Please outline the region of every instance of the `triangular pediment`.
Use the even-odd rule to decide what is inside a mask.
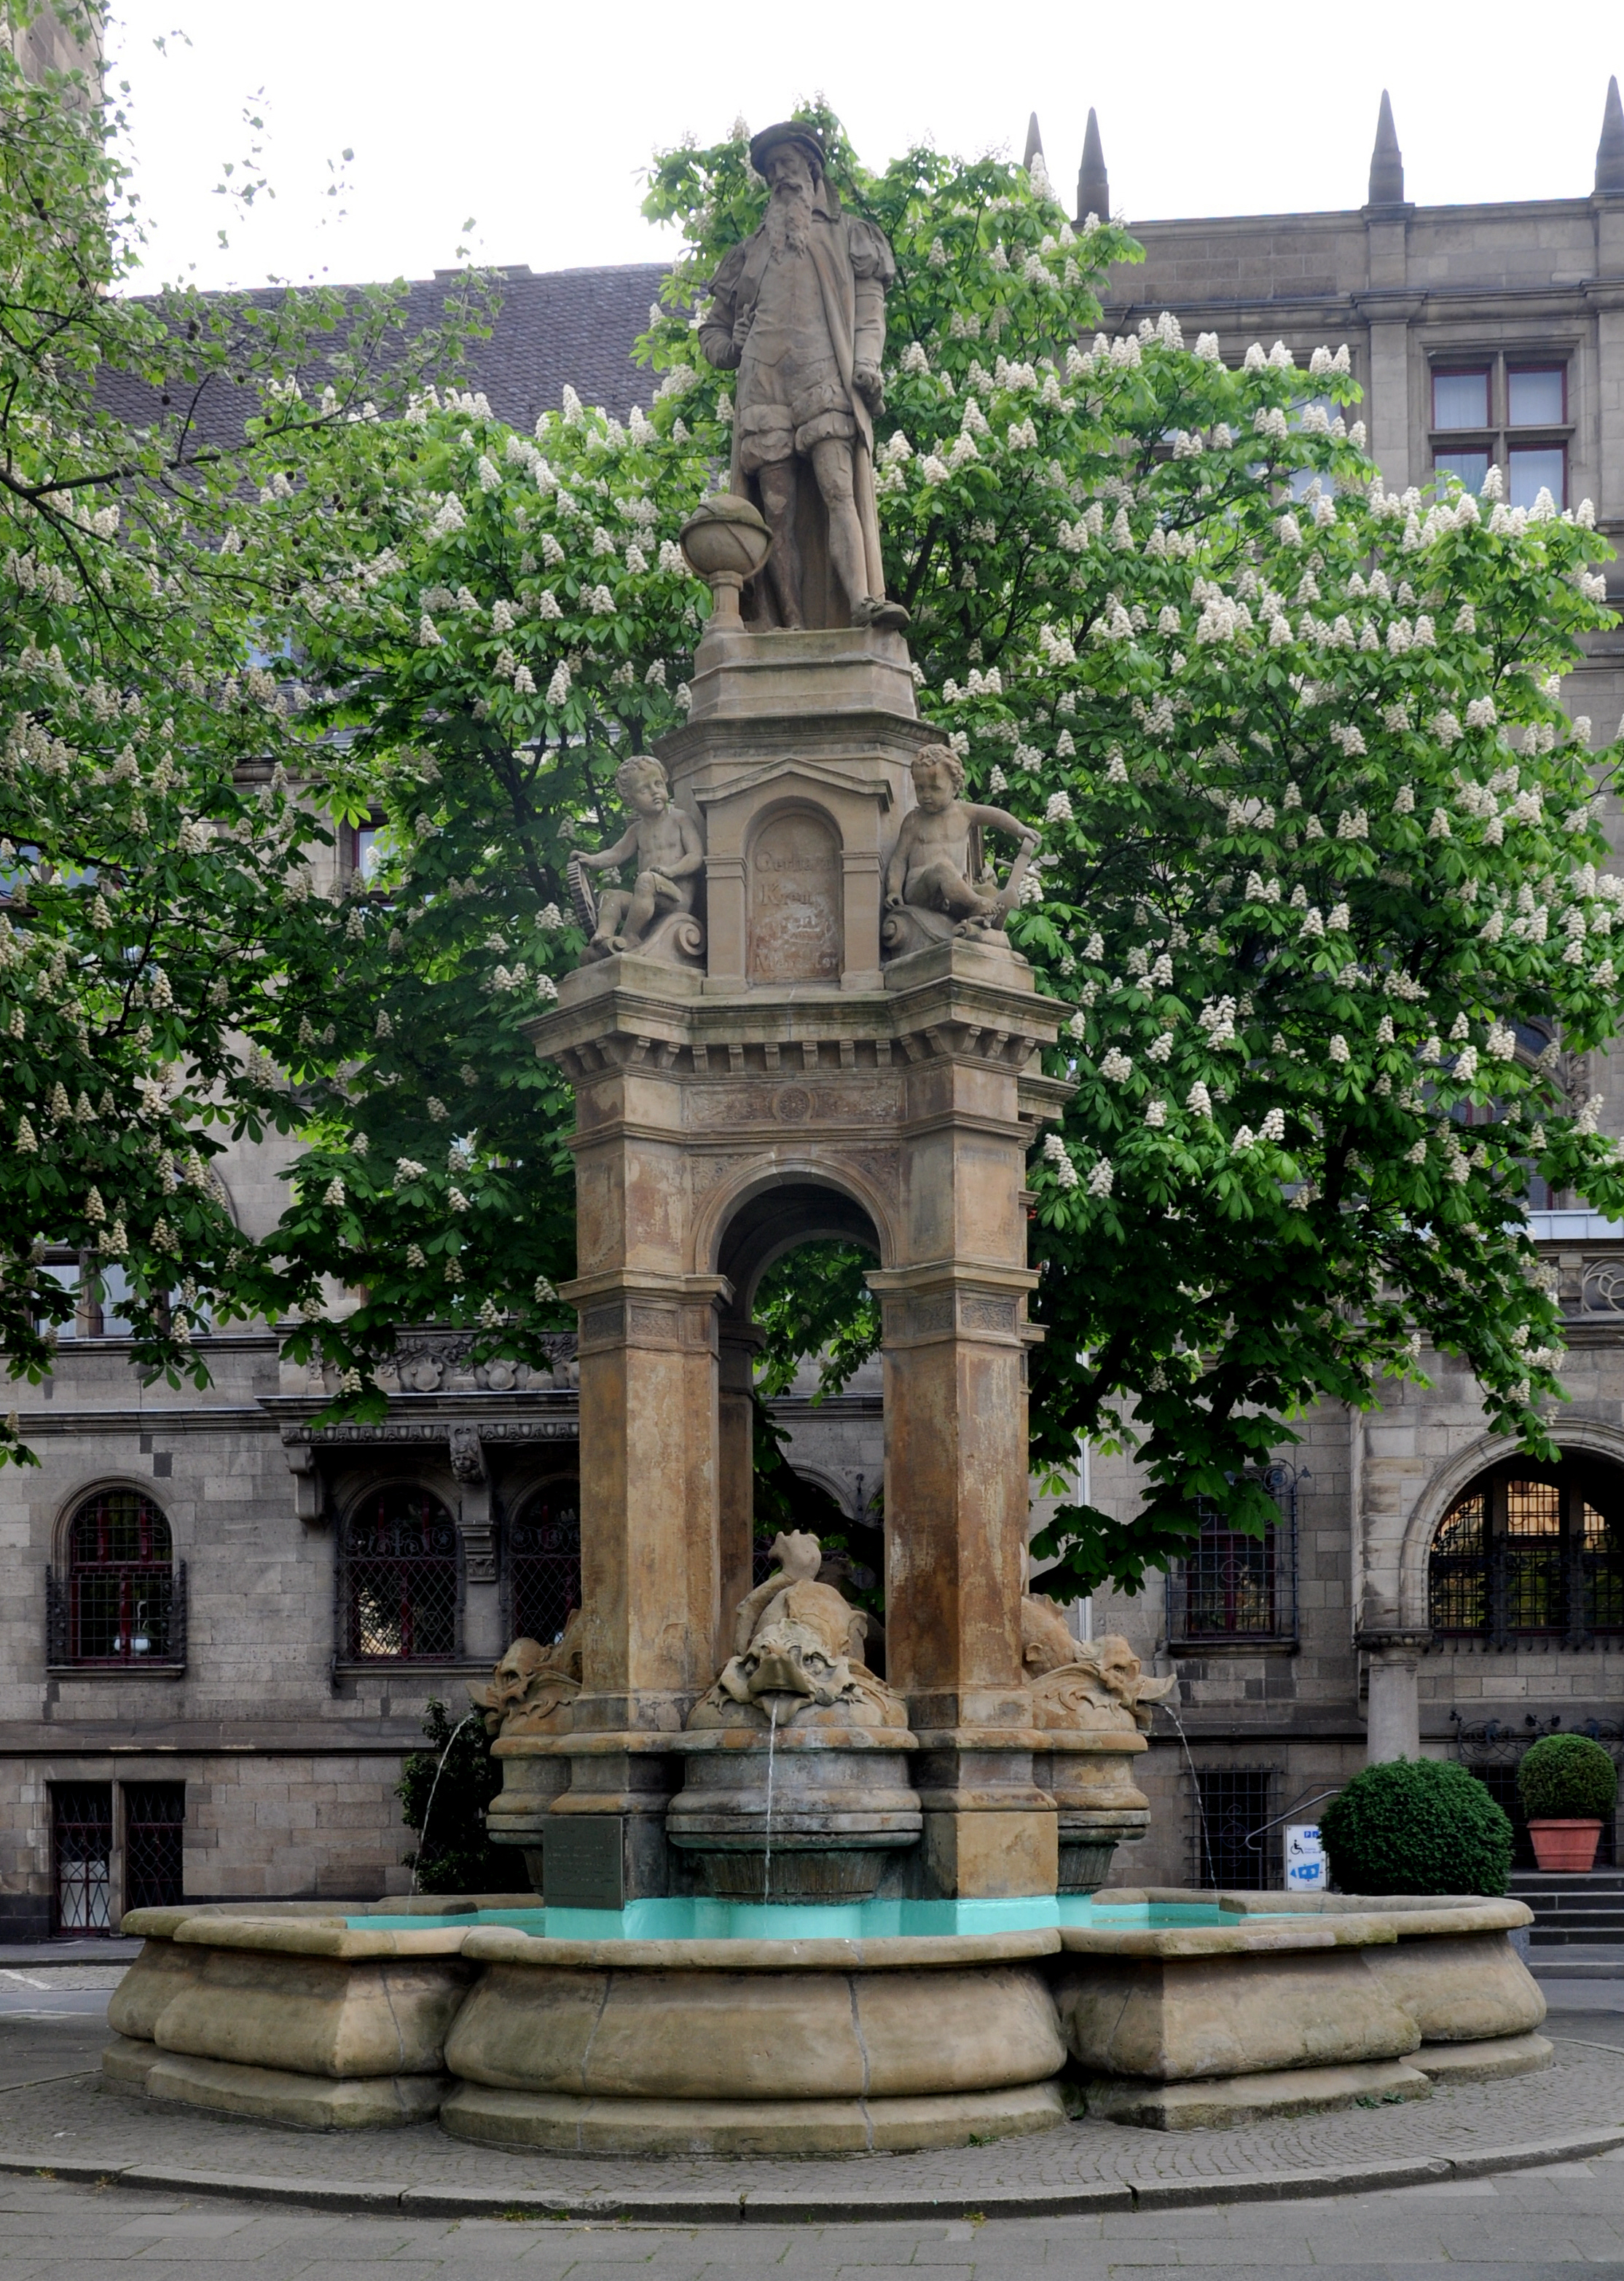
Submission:
[[[773,785],[800,783],[817,790],[876,799],[883,811],[893,803],[893,789],[883,771],[858,775],[848,766],[802,756],[777,755],[743,766],[720,780],[695,789],[692,796],[700,807],[707,807]]]

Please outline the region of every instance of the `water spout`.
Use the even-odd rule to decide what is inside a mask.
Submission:
[[[442,1752],[430,1790],[419,1835],[417,1859],[413,1869],[412,1895],[419,1894],[419,1878],[435,1799],[446,1760],[460,1731],[483,1713],[476,1709],[470,1712],[452,1730]]]
[[[1172,1719],[1179,1736],[1193,1786],[1193,1791],[1209,1879],[1212,1887],[1217,1888],[1216,1871],[1211,1852],[1203,1798],[1198,1776],[1187,1739],[1179,1716],[1169,1702],[1157,1705]]]
[[[765,1846],[764,1850],[762,1899],[764,1905],[770,1900],[770,1875],[776,1759],[776,1730],[777,1696],[769,1697],[769,1741],[767,1778]]]

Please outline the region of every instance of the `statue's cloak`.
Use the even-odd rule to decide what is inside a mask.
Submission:
[[[863,537],[870,595],[883,596],[885,586],[874,482],[872,418],[854,382],[858,363],[882,367],[885,350],[885,293],[896,274],[894,256],[882,232],[863,219],[844,213],[826,182],[816,192],[807,246],[817,277],[829,336],[856,432],[854,452],[854,494]],[[727,256],[712,282],[713,301],[701,329],[701,345],[709,361],[727,370],[738,367],[741,353],[733,344],[738,320],[753,314],[771,253],[764,224]],[[810,473],[799,487],[797,517],[803,566],[803,606],[808,627],[842,625],[847,621],[828,558],[824,510]],[[771,623],[773,606],[768,580],[759,576],[745,589],[745,615],[754,624]],[[739,422],[735,420],[729,490],[762,508],[759,484],[739,465]]]

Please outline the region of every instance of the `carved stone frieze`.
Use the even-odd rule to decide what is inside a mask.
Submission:
[[[448,1447],[451,1420],[435,1422],[389,1419],[376,1423],[343,1423],[321,1428],[303,1426],[285,1427],[281,1436],[290,1454],[304,1446],[315,1450],[355,1450],[383,1446]],[[578,1440],[578,1422],[573,1415],[568,1418],[480,1419],[480,1442],[486,1447],[494,1442],[507,1444]]]
[[[779,1084],[749,1082],[690,1088],[684,1102],[690,1127],[700,1131],[722,1127],[892,1123],[901,1115],[901,1094],[899,1081],[856,1076],[844,1083],[810,1082],[799,1076]]]

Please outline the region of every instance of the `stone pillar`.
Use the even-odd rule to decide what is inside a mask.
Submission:
[[[618,1882],[623,1900],[669,1890],[661,1819],[680,1775],[664,1759],[664,1738],[680,1731],[690,1704],[710,1683],[721,1605],[718,1550],[716,1310],[731,1287],[719,1276],[658,1275],[623,1269],[578,1280],[562,1292],[579,1310],[583,1627],[583,1685],[567,1747],[572,1764],[571,1788],[554,1805],[553,1814],[618,1820],[618,1864],[607,1829],[579,1834],[596,1842],[594,1876]]]
[[[1033,1728],[1020,1645],[1029,1498],[1025,1346],[1037,1334],[1025,1321],[1025,1297],[1038,1279],[1025,1264],[1025,1132],[1017,1111],[1017,1069],[976,1049],[986,1033],[940,1022],[925,1032],[933,1050],[911,1063],[907,1073],[904,1257],[869,1279],[884,1306],[888,1682],[906,1696],[921,1750],[913,1771],[924,1811],[924,1862],[927,1891],[955,1898],[1053,1893],[1058,1867],[1055,1801],[1032,1779]],[[936,972],[1023,985],[1026,975],[990,953],[953,949],[917,955],[919,982]],[[908,989],[915,960],[901,960],[890,970],[892,987]]]
[[[504,1638],[494,1523],[493,1492],[476,1424],[452,1424],[449,1435],[451,1467],[460,1488],[457,1523],[461,1547],[463,1576],[462,1646],[466,1657],[495,1665],[509,1643]]]
[[[730,1628],[733,1611],[752,1589],[754,1550],[754,1403],[752,1396],[755,1363],[765,1334],[731,1312],[721,1323],[719,1335],[717,1473],[719,1519],[720,1616],[715,1653],[717,1668],[733,1652]]]
[[[1403,1759],[1415,1759],[1420,1757],[1419,1680],[1419,1663],[1431,1641],[1430,1631],[1360,1630],[1356,1643],[1368,1655],[1367,1730],[1367,1763],[1373,1765]]]

